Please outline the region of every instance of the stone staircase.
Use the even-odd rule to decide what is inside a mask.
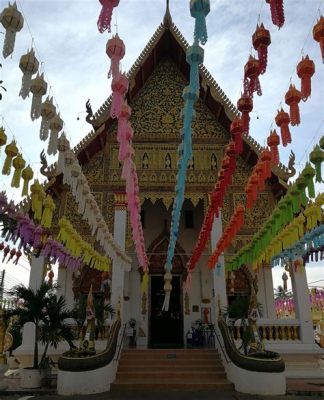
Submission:
[[[149,349],[145,350],[123,350],[121,356],[117,372],[116,380],[111,386],[111,391],[130,390],[159,390],[203,390],[210,391],[217,390],[222,391],[233,390],[233,385],[226,378],[226,374],[219,354],[217,350],[184,349]]]

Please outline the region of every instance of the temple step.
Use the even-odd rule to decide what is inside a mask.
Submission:
[[[233,389],[233,385],[226,379],[226,374],[219,354],[216,350],[176,349],[149,349],[145,350],[123,350],[121,356],[116,377],[116,381],[111,385],[111,390],[118,391],[145,390],[208,390],[229,390]]]

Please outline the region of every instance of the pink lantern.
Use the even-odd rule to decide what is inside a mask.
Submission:
[[[121,112],[122,105],[124,98],[124,97],[128,90],[129,82],[127,76],[124,74],[119,74],[118,77],[113,79],[112,84],[113,97],[110,112],[110,116],[113,118],[118,118]]]
[[[99,0],[102,6],[102,9],[100,14],[98,20],[97,24],[99,32],[102,33],[106,30],[108,30],[108,32],[111,32],[111,20],[112,16],[113,8],[118,6],[120,0]]]
[[[123,41],[119,38],[118,34],[117,34],[108,40],[106,47],[106,52],[108,56],[111,60],[111,65],[110,69],[108,73],[108,79],[112,75],[113,78],[115,78],[119,75],[120,71],[119,64],[121,59],[124,57],[125,53],[125,46]]]

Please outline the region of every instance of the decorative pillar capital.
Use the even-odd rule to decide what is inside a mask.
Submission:
[[[127,208],[127,194],[124,192],[118,192],[114,193],[114,209],[117,210],[126,210]]]

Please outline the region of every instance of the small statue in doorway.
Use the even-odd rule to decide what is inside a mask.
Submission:
[[[88,294],[86,309],[86,318],[82,329],[80,341],[80,351],[86,355],[95,354],[95,327],[96,323],[95,314],[92,291],[92,284],[90,290]]]

